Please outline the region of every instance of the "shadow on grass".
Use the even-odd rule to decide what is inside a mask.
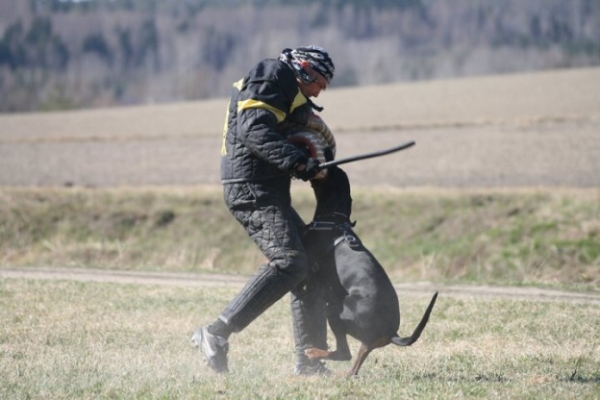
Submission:
[[[509,382],[510,380],[502,374],[478,374],[470,375],[456,374],[434,373],[417,374],[414,379],[416,381],[428,381],[435,380],[455,382],[491,382],[500,383]]]
[[[558,379],[567,382],[572,382],[584,384],[594,383],[596,384],[600,384],[600,374],[594,375],[580,375],[575,371],[568,377],[562,377]]]
[[[421,374],[415,375],[414,380],[417,381],[430,381],[435,380],[453,382],[481,382],[504,383],[515,380],[505,376],[504,374],[476,374],[470,375],[458,374],[432,373]],[[600,374],[589,374],[579,375],[576,370],[573,374],[566,376],[557,376],[556,381],[580,383],[581,384],[600,384]]]

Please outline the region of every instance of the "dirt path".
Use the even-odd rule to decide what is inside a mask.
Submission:
[[[241,288],[248,277],[237,275],[181,273],[128,271],[59,268],[1,268],[0,273],[0,279],[69,280],[73,281],[149,285],[179,286],[186,287],[226,287]],[[411,295],[430,294],[434,291],[438,291],[445,296],[462,297],[517,299],[535,301],[556,301],[576,303],[586,303],[600,305],[600,293],[581,293],[531,287],[507,287],[485,286],[455,285],[439,285],[426,282],[411,283],[395,284],[396,289],[403,294]]]

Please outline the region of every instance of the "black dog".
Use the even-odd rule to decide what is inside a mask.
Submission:
[[[400,323],[400,312],[397,294],[386,272],[370,251],[364,247],[353,230],[350,221],[351,205],[350,186],[347,175],[340,168],[334,167],[329,169],[326,179],[312,181],[317,203],[315,215],[305,238],[305,245],[312,262],[317,265],[315,274],[311,283],[317,286],[317,290],[327,303],[327,318],[337,343],[337,349],[333,351],[313,348],[305,351],[311,359],[327,359],[346,362],[352,358],[346,335],[350,335],[362,343],[356,360],[348,375],[357,375],[364,361],[372,350],[392,343],[401,346],[409,346],[417,340],[427,323],[437,297],[435,293],[421,321],[411,336],[402,338],[397,335]]]

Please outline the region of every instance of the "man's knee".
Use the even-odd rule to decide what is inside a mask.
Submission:
[[[291,287],[294,287],[305,280],[307,278],[309,270],[309,260],[305,253],[297,251],[288,251],[281,255],[281,256],[271,260],[271,264],[284,276],[289,283]]]

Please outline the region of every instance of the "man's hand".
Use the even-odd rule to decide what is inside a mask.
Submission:
[[[304,181],[312,180],[318,174],[321,169],[319,166],[319,161],[314,158],[309,158],[305,164],[299,164],[296,168],[294,172],[294,176]]]

